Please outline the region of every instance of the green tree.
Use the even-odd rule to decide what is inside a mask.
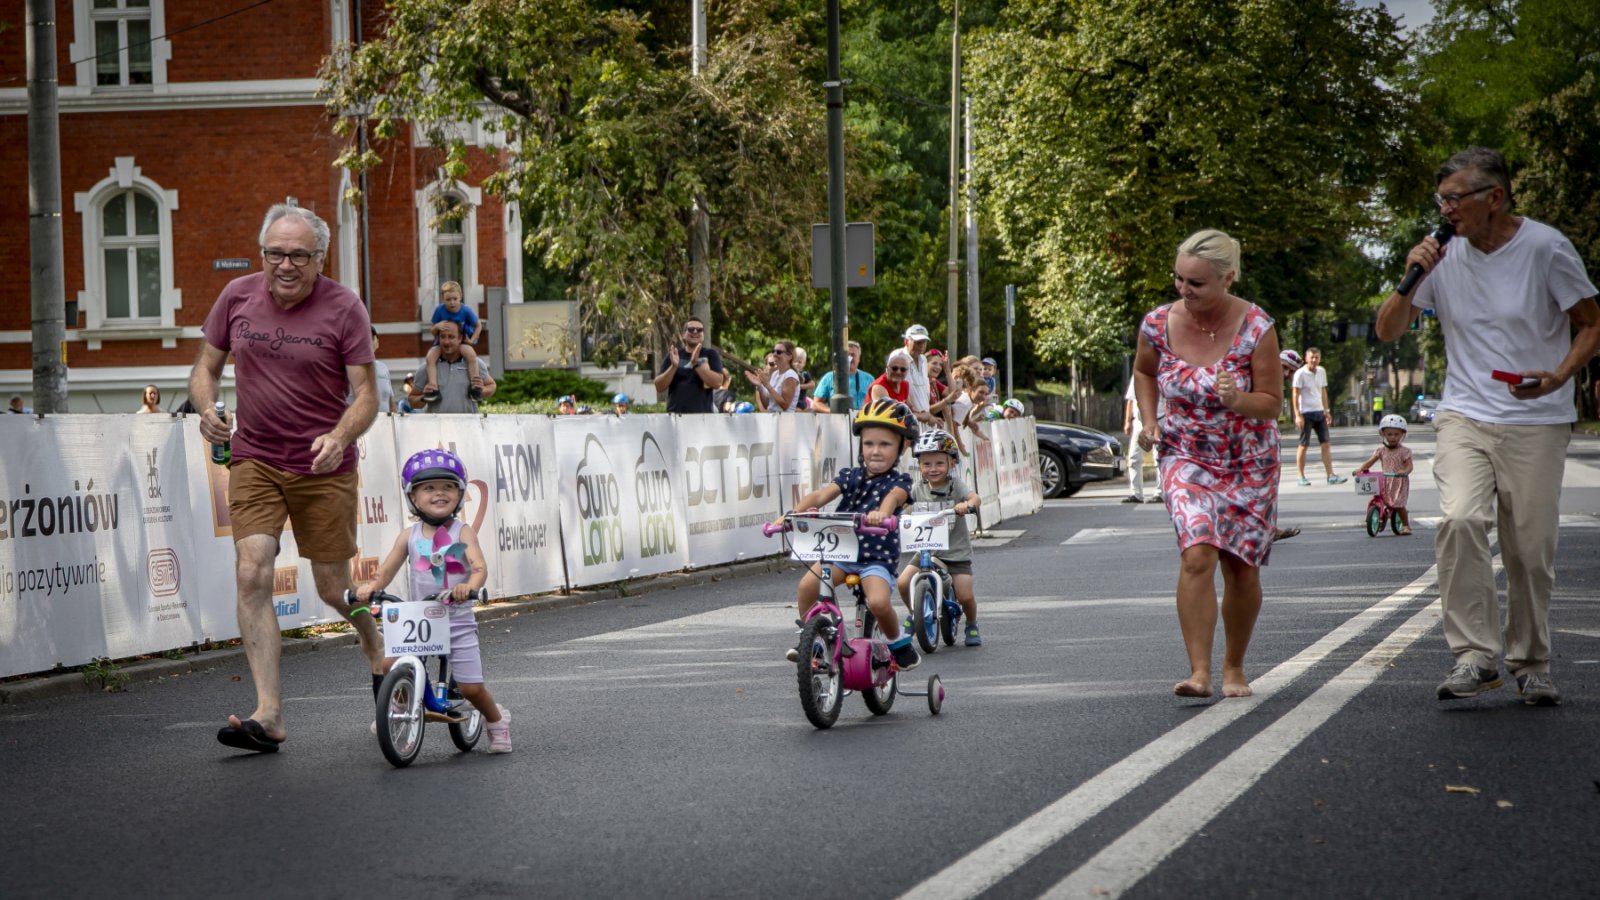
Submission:
[[[468,171],[469,149],[459,124],[473,122],[504,138],[483,188],[522,206],[528,246],[538,264],[580,301],[588,328],[630,337],[595,348],[601,356],[628,354],[642,363],[651,343],[643,335],[663,336],[689,309],[687,234],[691,197],[703,193],[712,215],[713,301],[717,318],[780,331],[812,292],[801,276],[807,269],[810,221],[821,221],[826,176],[821,93],[813,67],[817,55],[804,32],[821,16],[796,4],[745,0],[719,2],[703,78],[690,79],[686,42],[655,33],[650,14],[599,0],[391,0],[380,36],[356,49],[344,48],[326,61],[321,72],[326,102],[347,133],[364,121],[376,140],[373,151],[346,153],[342,163],[356,170],[377,166],[384,143],[414,122],[443,153],[443,171],[458,179]]]
[[[1037,324],[1034,339],[1041,356],[1106,363],[1124,354],[1138,314],[1169,297],[1173,248],[1188,234],[1203,227],[1222,227],[1242,242],[1245,293],[1281,318],[1314,303],[1305,276],[1265,278],[1291,261],[1350,259],[1343,248],[1354,235],[1369,232],[1377,223],[1367,203],[1403,151],[1404,97],[1389,85],[1396,82],[1403,46],[1394,19],[1385,10],[1358,8],[1341,0],[1014,0],[993,29],[973,40],[968,66],[982,145],[991,149],[980,178],[1005,251],[1035,276],[1029,295]],[[1328,285],[1338,304],[1357,305],[1367,295],[1359,286]]]

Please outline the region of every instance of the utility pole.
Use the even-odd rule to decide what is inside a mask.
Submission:
[[[692,313],[704,323],[706,329],[703,339],[706,344],[712,344],[712,326],[709,302],[710,284],[709,259],[709,217],[703,192],[696,192],[691,218],[690,241],[690,256],[692,280]],[[691,0],[692,38],[692,77],[697,81],[706,62],[707,45],[704,0]]]
[[[955,0],[952,31],[952,62],[951,77],[949,170],[949,213],[947,319],[947,351],[952,359],[956,357],[958,287],[960,266],[959,257],[959,179],[960,175],[959,144],[961,114],[960,93],[960,45],[959,0]]]
[[[64,413],[68,411],[65,354],[65,299],[60,188],[59,128],[55,8],[54,0],[26,0],[26,54],[28,62],[28,152],[33,401],[37,413]]]
[[[978,231],[975,194],[972,177],[973,167],[973,132],[969,96],[965,101],[965,157],[966,211],[967,321],[967,353],[979,357],[983,356],[980,335],[979,258]],[[953,339],[950,346],[951,358],[955,358],[955,344]]]
[[[835,393],[830,400],[830,412],[849,413],[852,399],[848,393],[848,355],[845,344],[848,322],[846,276],[846,227],[844,189],[843,108],[844,97],[840,69],[840,0],[827,0],[827,49],[826,118],[828,149],[828,198],[829,216],[831,328]]]

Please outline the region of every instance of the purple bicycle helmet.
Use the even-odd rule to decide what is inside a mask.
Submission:
[[[458,513],[464,501],[467,484],[465,468],[459,457],[450,451],[439,449],[432,449],[417,452],[407,459],[402,468],[402,488],[408,508],[412,514],[421,517],[431,525],[441,524],[425,518],[412,501],[411,496],[413,486],[424,481],[446,480],[455,482],[461,492],[456,508],[451,515]]]

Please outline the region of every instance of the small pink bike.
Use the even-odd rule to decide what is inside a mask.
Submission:
[[[800,623],[801,631],[798,643],[797,675],[800,698],[805,715],[816,728],[827,729],[836,722],[846,693],[860,692],[867,707],[875,716],[889,713],[897,693],[927,697],[931,714],[939,714],[945,693],[938,675],[930,675],[925,692],[898,689],[898,669],[869,609],[857,575],[849,574],[843,583],[855,596],[854,629],[849,629],[836,598],[837,587],[824,590]],[[868,526],[860,514],[794,512],[786,514],[782,525],[763,524],[764,536],[791,532],[790,547],[796,560],[821,563],[823,585],[832,585],[832,563],[856,561],[858,550],[857,534],[890,534],[898,525],[893,517],[885,518],[882,527]],[[847,629],[858,636],[846,637]]]
[[[1366,509],[1365,520],[1366,529],[1369,537],[1374,537],[1388,525],[1396,535],[1401,534],[1404,526],[1399,516],[1385,498],[1383,490],[1383,478],[1409,478],[1407,474],[1370,471],[1363,471],[1352,474],[1357,494],[1371,496]]]

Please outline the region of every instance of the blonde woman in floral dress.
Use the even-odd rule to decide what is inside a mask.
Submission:
[[[1225,643],[1222,666],[1223,697],[1245,697],[1252,692],[1244,671],[1244,657],[1262,601],[1259,571],[1270,554],[1275,523],[1279,472],[1279,435],[1276,421],[1282,401],[1278,340],[1272,319],[1258,307],[1229,293],[1239,273],[1239,244],[1220,231],[1208,230],[1191,235],[1179,248],[1173,274],[1179,299],[1147,314],[1140,330],[1135,367],[1135,386],[1141,412],[1140,447],[1158,446],[1161,491],[1174,523],[1181,556],[1176,596],[1179,620],[1191,670],[1189,676],[1173,685],[1176,696],[1212,697],[1212,645],[1218,617],[1215,574],[1220,562],[1224,586],[1221,609]],[[1166,416],[1157,420],[1158,397],[1166,402]]]

